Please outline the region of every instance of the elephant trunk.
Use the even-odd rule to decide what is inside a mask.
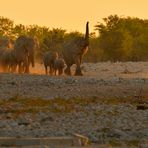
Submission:
[[[88,47],[89,43],[89,22],[87,22],[86,25],[86,29],[85,38],[86,44]]]

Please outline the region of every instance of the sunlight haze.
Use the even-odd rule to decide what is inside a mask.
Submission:
[[[147,10],[148,1],[146,0],[91,0],[0,0],[1,5],[0,6],[0,16],[8,17],[9,18],[13,20],[14,20],[15,24],[19,24],[20,23],[25,25],[29,25],[36,24],[42,26],[47,26],[51,28],[60,28],[65,29],[69,31],[76,31],[85,32],[85,24],[87,20],[90,22],[90,31],[93,32],[94,30],[94,25],[96,25],[98,21],[102,21],[102,18],[106,17],[112,14],[116,14],[120,16],[126,16],[137,17],[147,19],[148,17],[148,8]]]

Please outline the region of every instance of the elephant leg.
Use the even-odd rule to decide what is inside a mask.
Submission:
[[[58,75],[60,75],[60,68],[58,68]]]
[[[21,73],[25,73],[25,68],[26,68],[24,64],[25,63],[22,63],[20,69],[21,69]]]
[[[28,74],[30,73],[28,66],[25,71],[25,73],[29,73]]]
[[[48,74],[47,70],[47,66],[45,66],[45,74],[47,75]]]
[[[50,71],[49,71],[51,76],[52,74],[53,76],[53,70],[54,72],[53,67],[54,66],[50,65]]]
[[[11,71],[12,73],[16,72],[17,65],[12,65],[11,67]]]
[[[54,74],[56,77],[58,70],[57,68],[56,68],[52,69],[54,70]]]
[[[25,68],[23,64],[21,63],[19,66],[19,73],[24,73],[24,68]]]
[[[61,68],[59,68],[58,73],[60,75],[62,75],[63,71],[63,69]]]
[[[22,73],[22,66],[21,68],[22,63],[20,62],[19,61],[18,68],[18,73]]]
[[[23,63],[22,68],[23,66],[24,72],[25,73],[27,73],[28,75],[29,71],[29,64],[27,60],[26,59]]]
[[[81,71],[81,67],[80,66],[81,62],[79,58],[76,58],[75,61],[76,65],[77,65],[75,73],[75,76],[83,76],[82,72]]]
[[[66,71],[64,71],[66,75],[71,75],[71,71],[70,67],[72,66],[68,65],[65,70]]]
[[[77,66],[76,69],[75,76],[83,76],[83,74],[82,74],[80,66]]]
[[[54,73],[56,77],[57,74],[57,69],[54,69]]]
[[[26,74],[30,73],[29,68],[28,64],[27,66],[26,64],[24,73],[28,73]]]
[[[8,66],[8,72],[11,72],[12,66],[10,63]]]
[[[83,56],[82,54],[80,57],[80,64],[82,64],[82,60]]]
[[[9,72],[12,72],[13,66],[13,64],[11,63],[9,63],[8,68]]]

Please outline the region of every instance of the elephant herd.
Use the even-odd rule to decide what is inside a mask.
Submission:
[[[75,75],[77,75],[81,76],[82,74],[80,65],[81,65],[83,57],[87,51],[88,50],[89,42],[89,30],[88,21],[86,24],[86,32],[84,37],[78,37],[70,40],[62,44],[62,58],[60,57],[59,59],[59,56],[57,52],[51,51],[44,53],[43,58],[43,62],[45,69],[45,74],[56,75],[58,71],[58,75],[62,75],[64,67],[66,66],[64,73],[71,76],[71,69],[70,69],[73,64],[77,64],[76,65]],[[35,66],[35,52],[38,47],[39,49],[39,43],[37,38],[35,37],[31,37],[24,35],[22,35],[18,37],[14,43],[12,43],[9,41],[0,41],[0,66],[3,72],[13,72],[11,73],[18,71],[18,73],[29,73],[29,69],[30,65]]]
[[[29,67],[31,63],[34,68],[35,63],[34,60],[34,54],[36,47],[37,49],[39,45],[38,44],[37,38],[34,38],[23,35],[22,35],[18,37],[15,42],[14,45],[10,46],[4,45],[2,44],[0,47],[0,63],[1,69],[5,72],[15,72],[18,66],[18,72],[21,73],[29,73]],[[8,40],[8,45],[10,44]]]

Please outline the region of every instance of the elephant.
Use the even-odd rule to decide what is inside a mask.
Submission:
[[[6,50],[2,53],[1,58],[1,67],[4,72],[15,72],[17,67],[17,64],[14,58],[13,53],[13,49],[4,49]]]
[[[54,69],[53,70],[54,66],[54,62],[57,58],[58,60],[58,53],[53,51],[49,51],[45,53],[43,57],[43,61],[45,69],[45,73],[46,75],[49,74],[50,73],[52,76]],[[48,74],[48,67],[50,68],[49,72]]]
[[[8,44],[3,44],[2,48],[1,46],[0,49],[0,63],[3,70],[3,71],[10,72],[15,72],[18,65],[18,72],[20,73],[22,72],[29,73],[29,67],[31,63],[33,68],[35,66],[34,59],[34,50],[39,47],[39,44],[37,38],[34,38],[23,35],[20,35],[16,40],[14,46],[11,46],[14,49],[10,49],[10,46],[9,46],[5,46]]]
[[[62,75],[63,74],[63,70],[65,66],[65,61],[61,58],[57,59],[55,59],[54,64],[54,71],[56,76],[58,70],[58,75]]]
[[[8,64],[7,59],[9,59],[9,56],[8,58],[7,53],[9,53],[9,50],[6,48],[1,48],[0,53],[0,62],[1,68],[3,72],[8,72]]]
[[[36,50],[39,46],[39,42],[38,44],[37,38],[29,37],[25,35],[20,35],[22,36],[19,36],[16,40],[14,45],[13,56],[18,66],[18,71],[20,74],[23,70],[24,73],[29,73],[29,67],[31,63],[33,68],[35,65],[34,59],[35,53],[35,48]]]
[[[7,51],[7,48],[5,47],[0,47],[0,65],[2,65],[2,56],[6,49]]]
[[[4,37],[0,39],[0,65],[3,71],[7,72],[9,66],[7,65],[9,57],[10,57],[9,54],[11,50],[12,46],[13,48],[13,44],[12,40],[8,39],[10,38],[4,38]]]
[[[4,51],[8,48],[9,48],[9,40],[6,38],[1,38],[0,41],[0,58],[1,58]]]
[[[65,70],[65,72],[67,75],[71,75],[71,69],[70,69],[73,64],[76,64],[76,68],[75,75],[77,76],[81,76],[83,75],[81,71],[81,67],[80,66],[82,62],[83,56],[87,53],[89,44],[89,22],[87,22],[86,25],[86,30],[85,37],[79,37],[68,41],[63,44],[62,54],[64,59],[67,66]]]

